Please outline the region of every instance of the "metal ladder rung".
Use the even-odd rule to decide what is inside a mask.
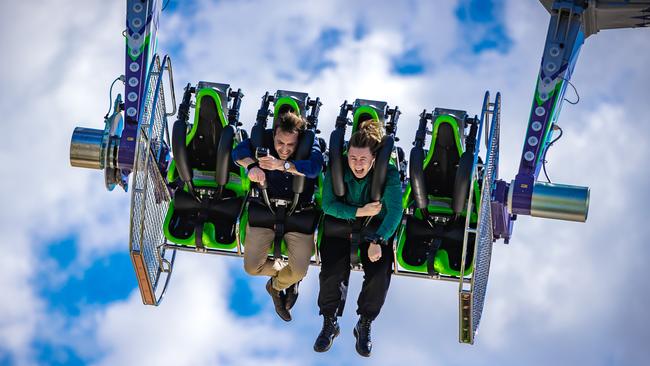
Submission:
[[[464,343],[473,343],[473,336],[471,328],[472,327],[471,316],[471,291],[463,290],[460,295],[460,301],[461,323],[459,327],[460,331],[459,338],[459,342]]]

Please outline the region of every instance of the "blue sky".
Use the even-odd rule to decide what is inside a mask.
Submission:
[[[221,364],[395,364],[402,360],[440,364],[540,364],[639,365],[648,363],[646,330],[650,324],[646,309],[650,287],[644,277],[650,231],[644,221],[650,178],[643,168],[649,149],[650,51],[648,30],[604,31],[586,40],[572,80],[582,97],[578,106],[564,106],[560,120],[566,136],[548,153],[548,171],[554,181],[592,187],[589,222],[580,224],[520,217],[511,244],[495,246],[486,308],[476,346],[457,344],[456,285],[395,277],[384,309],[373,329],[375,347],[371,361],[356,356],[351,331],[356,320],[352,301],[341,321],[342,333],[328,354],[316,354],[310,349],[321,325],[316,304],[318,268],[309,269],[291,324],[277,319],[264,288],[265,278],[248,278],[239,259],[180,253],[167,297],[158,309],[142,305],[128,252],[129,193],[104,191],[101,172],[70,168],[68,160],[69,138],[75,125],[101,128],[110,82],[123,71],[124,2],[50,1],[38,5],[10,3],[0,5],[0,42],[5,53],[0,74],[0,106],[6,115],[1,123],[6,135],[0,150],[0,162],[5,168],[2,190],[0,281],[0,365],[9,364]],[[319,127],[327,138],[341,102],[357,98],[385,100],[403,110],[397,134],[408,151],[421,110],[442,107],[478,112],[485,90],[503,93],[501,178],[514,178],[549,17],[537,1],[364,1],[358,2],[172,1],[160,21],[159,50],[172,56],[177,87],[202,80],[229,83],[245,92],[241,116],[245,128],[251,127],[261,97],[266,90],[289,89],[306,91],[324,100]],[[362,277],[353,273],[350,294],[356,298]]]

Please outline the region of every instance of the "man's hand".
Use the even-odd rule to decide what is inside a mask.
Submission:
[[[378,214],[381,210],[382,206],[381,202],[377,201],[378,202],[372,202],[368,203],[362,207],[358,208],[356,214],[357,217],[370,216],[374,216]]]
[[[262,169],[258,167],[254,167],[248,171],[248,175],[249,179],[253,182],[259,183],[263,183],[265,180],[265,174]]]
[[[368,257],[371,262],[375,262],[379,260],[381,258],[382,254],[382,250],[381,245],[373,243],[370,243],[369,247],[368,248]]]
[[[284,170],[284,160],[280,160],[270,155],[268,156],[262,157],[258,159],[259,164],[260,168],[267,170]]]

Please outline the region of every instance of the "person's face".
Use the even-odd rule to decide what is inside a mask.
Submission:
[[[366,147],[362,148],[354,147],[350,147],[347,154],[348,164],[353,173],[356,178],[362,178],[366,176],[371,168],[373,164],[375,159],[371,152],[370,148]]]
[[[274,137],[274,145],[275,149],[278,154],[279,158],[283,160],[287,160],[294,152],[297,146],[299,133],[297,132],[285,132],[278,128],[275,130]]]

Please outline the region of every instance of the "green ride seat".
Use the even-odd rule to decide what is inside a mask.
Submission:
[[[165,236],[170,242],[190,247],[232,250],[237,246],[236,225],[249,190],[249,181],[244,170],[233,163],[229,153],[240,138],[237,119],[240,100],[243,94],[231,92],[228,85],[204,82],[200,82],[196,88],[186,88],[184,100],[179,109],[179,119],[175,124],[172,138],[174,158],[170,165],[167,177],[169,185],[177,187],[165,218],[163,229]],[[192,92],[196,95],[194,123],[188,126],[186,122],[189,112],[189,104]],[[233,98],[231,109],[227,104]]]
[[[464,144],[466,113],[462,111],[436,109],[431,119],[433,121],[432,138],[424,159],[423,145],[427,121],[426,112],[421,117],[420,126],[416,135],[416,144],[411,153],[410,163],[411,181],[407,186],[403,198],[403,206],[410,214],[406,214],[397,234],[397,259],[400,266],[409,271],[433,275],[433,272],[449,276],[461,277],[461,262],[463,239],[467,217],[466,206],[472,167],[476,129],[472,127],[466,148]],[[477,212],[480,198],[478,182],[473,186],[475,203],[470,214],[470,227],[476,228]],[[465,265],[462,275],[472,274],[473,245],[468,244]],[[468,243],[474,243],[474,234],[469,233]],[[413,185],[417,186],[419,198],[415,195]],[[440,245],[436,252],[435,247],[436,243]]]

